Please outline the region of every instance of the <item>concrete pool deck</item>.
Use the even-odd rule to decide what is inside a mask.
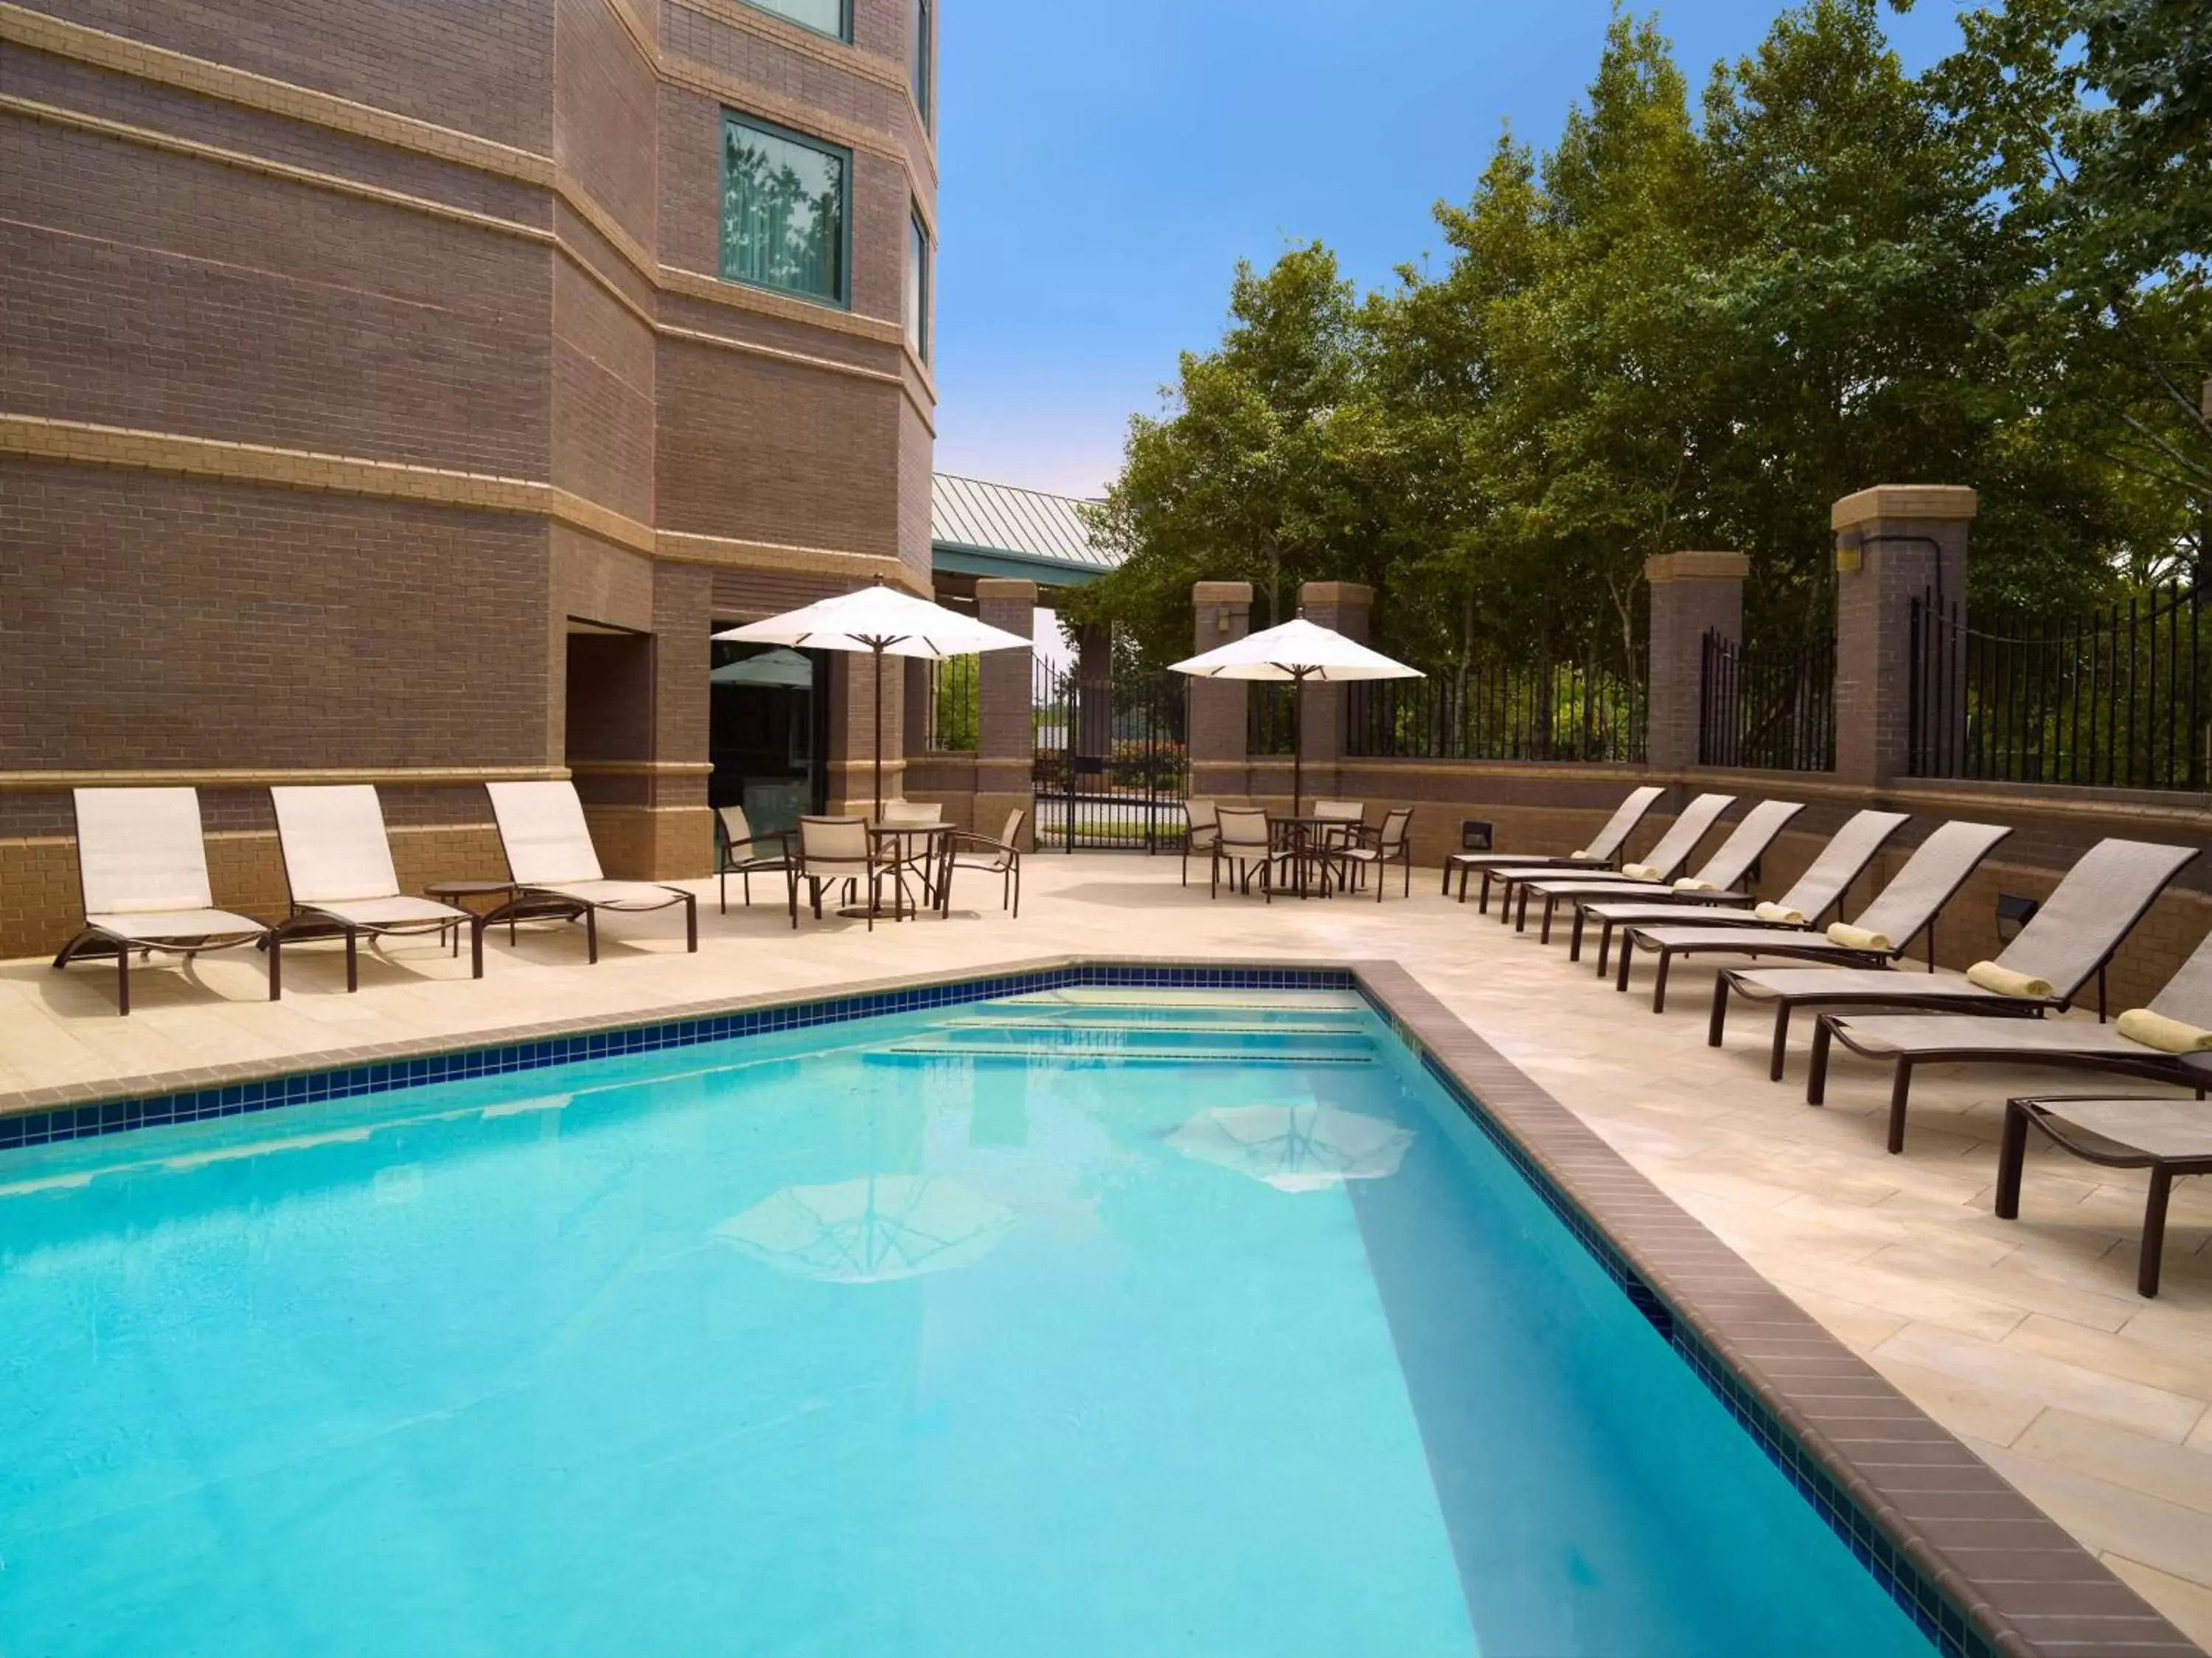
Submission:
[[[252,952],[205,958],[188,978],[163,965],[134,974],[134,1014],[115,1017],[112,972],[94,963],[60,975],[32,960],[0,965],[0,1092],[24,1108],[52,1102],[41,1095],[241,1063],[277,1065],[368,1045],[431,1040],[460,1045],[478,1033],[550,1021],[621,1018],[717,997],[811,992],[872,979],[1075,954],[1212,957],[1265,962],[1386,958],[1395,961],[1912,1400],[1958,1436],[2201,1644],[2212,1644],[2212,1182],[2177,1186],[2160,1297],[2144,1302],[2132,1290],[2143,1180],[2033,1149],[2019,1222],[1990,1215],[1999,1111],[2008,1093],[2161,1090],[2080,1072],[1928,1070],[1917,1083],[1905,1155],[1882,1151],[1887,1073],[1840,1055],[1825,1111],[1803,1106],[1802,1035],[1788,1083],[1767,1082],[1764,1021],[1743,1018],[1724,1051],[1704,1045],[1707,972],[1680,973],[1661,1018],[1549,948],[1435,895],[1433,872],[1415,872],[1413,899],[1260,903],[1180,888],[1173,859],[1038,854],[1026,863],[1024,917],[999,913],[995,881],[956,889],[953,917],[866,930],[858,921],[787,925],[775,887],[750,912],[702,907],[700,954],[686,955],[673,914],[613,919],[592,968],[573,928],[526,930],[517,946],[488,937],[486,979],[420,939],[362,954],[361,994],[347,997],[337,946],[288,948],[285,1001],[271,1005]]]

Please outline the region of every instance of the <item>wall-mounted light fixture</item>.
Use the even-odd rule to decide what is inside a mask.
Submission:
[[[1493,849],[1493,825],[1489,820],[1467,820],[1462,823],[1462,843],[1463,850],[1472,852],[1486,852]]]
[[[2039,908],[2039,900],[2033,898],[2001,893],[1996,899],[1996,926],[1999,940],[2008,942],[2015,938]]]

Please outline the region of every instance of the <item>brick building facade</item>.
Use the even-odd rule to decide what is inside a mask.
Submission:
[[[229,899],[278,898],[264,784],[341,776],[383,786],[405,878],[491,860],[483,778],[574,775],[611,874],[681,876],[709,868],[710,631],[878,577],[928,593],[933,386],[927,360],[927,284],[907,268],[935,245],[930,7],[908,0],[373,0],[339,8],[216,0],[184,8],[112,0],[0,1],[0,953],[37,948],[75,896],[66,789],[78,784],[164,779],[199,783]],[[834,169],[837,190],[804,199],[832,269],[819,297],[732,276],[731,131]],[[824,663],[816,794],[835,808],[870,764],[867,667]]]

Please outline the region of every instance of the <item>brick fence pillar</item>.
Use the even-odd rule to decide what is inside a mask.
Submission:
[[[1646,560],[1650,619],[1647,763],[1655,768],[1678,769],[1696,765],[1698,760],[1703,683],[1704,641],[1710,631],[1735,643],[1741,639],[1742,586],[1750,564],[1747,555],[1731,552],[1689,551],[1652,556]]]
[[[1024,829],[1025,841],[1034,834],[1034,658],[1031,653],[1009,649],[982,654],[979,667],[979,712],[974,826],[979,832],[994,837],[1001,832],[1008,813],[1018,808],[1030,814]],[[975,584],[978,619],[1025,638],[1033,637],[1038,587],[1028,579],[982,578]]]
[[[1247,797],[1249,789],[1247,749],[1247,686],[1240,681],[1194,679],[1189,683],[1187,720],[1189,771],[1188,793],[1195,796]],[[1199,582],[1193,586],[1194,655],[1245,637],[1249,631],[1253,586],[1248,582]]]
[[[1963,628],[1969,535],[1978,503],[1974,490],[1956,485],[1879,485],[1838,500],[1832,509],[1837,574],[1837,777],[1843,782],[1876,785],[1908,774],[1916,737],[1911,728],[1911,606],[1923,594],[1936,597],[1947,614],[1953,606]],[[1954,753],[1964,723],[1964,701],[1955,685],[1948,697],[1930,698],[1919,740],[1940,743],[1948,737]],[[1940,717],[1954,728],[1948,734],[1936,728]],[[1964,667],[1954,651],[1954,669]]]
[[[1342,684],[1307,684],[1303,692],[1297,736],[1307,798],[1335,794],[1339,787],[1338,765],[1345,755],[1349,719],[1348,687]],[[1299,589],[1299,613],[1305,619],[1364,644],[1369,637],[1374,589],[1363,584],[1341,582],[1309,582]]]

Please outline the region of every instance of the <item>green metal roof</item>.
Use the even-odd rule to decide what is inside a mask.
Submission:
[[[937,472],[933,477],[933,564],[937,570],[980,576],[1030,579],[1042,585],[1064,587],[1086,583],[1119,563],[1118,558],[1095,547],[1079,511],[1079,499]]]

